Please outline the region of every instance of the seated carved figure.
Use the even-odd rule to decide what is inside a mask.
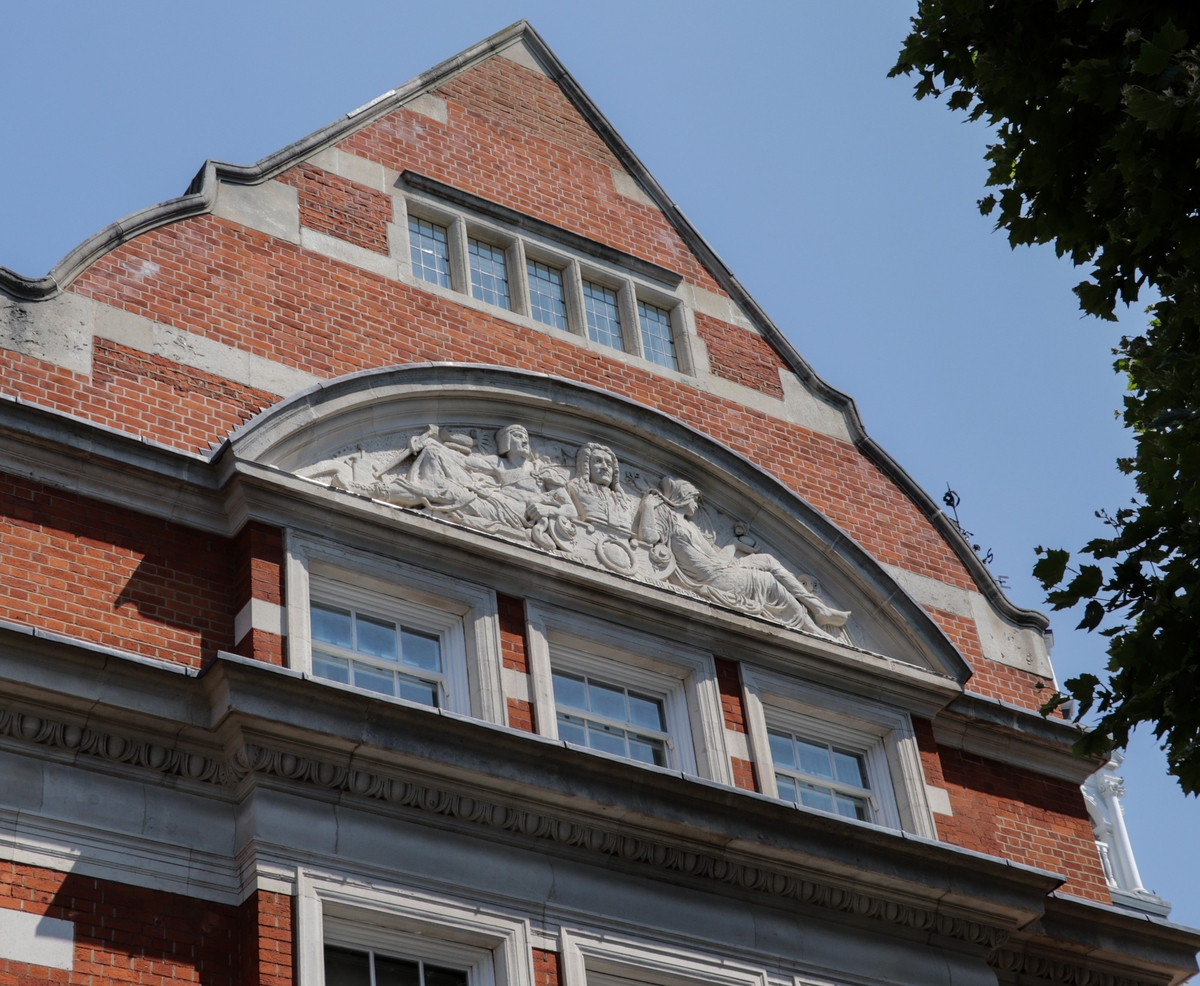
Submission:
[[[619,480],[619,462],[611,448],[590,441],[579,449],[576,459],[576,474],[566,487],[578,518],[586,523],[631,535],[637,500],[624,492]]]
[[[497,533],[515,532],[528,537],[527,514],[530,504],[549,497],[551,490],[561,487],[566,480],[560,469],[535,460],[525,427],[514,423],[496,431],[497,456],[474,452],[460,441],[442,442],[436,425],[410,440],[406,456],[379,479],[371,495],[402,506],[429,509],[466,526]]]
[[[687,481],[664,477],[658,490],[650,490],[642,500],[638,520],[638,538],[670,555],[670,580],[708,600],[748,614],[771,618],[788,626],[839,640],[850,613],[830,608],[771,554],[759,553],[738,556],[733,544],[720,549],[692,519],[702,497],[698,489]]]

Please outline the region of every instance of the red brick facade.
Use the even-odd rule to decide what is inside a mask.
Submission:
[[[392,203],[390,197],[305,163],[280,174],[278,181],[298,188],[301,225],[319,232],[334,236],[366,249],[386,254],[388,249],[387,224],[392,221]]]
[[[532,951],[533,955],[534,975],[534,986],[559,986],[562,980],[561,973],[561,956],[556,952],[535,948]]]
[[[746,733],[744,703],[739,666],[736,662],[718,658],[715,662],[718,688],[720,693],[725,726],[729,730],[741,733]]]
[[[290,900],[282,898],[289,917],[274,930],[273,944],[267,944],[245,921],[254,917],[253,897],[241,908],[25,865],[0,862],[0,906],[75,923],[75,962],[71,972],[0,959],[0,982],[5,986],[29,986],[46,983],[92,986],[98,983],[123,983],[141,986],[169,986],[174,983],[195,983],[204,986],[250,985],[255,980],[241,978],[248,949],[276,955],[290,954],[290,946],[280,941],[280,932],[290,936]],[[253,961],[260,971],[261,986],[283,986],[291,981],[289,957],[286,975],[278,971],[280,965]]]
[[[125,509],[104,504],[43,484],[0,474],[0,556],[6,575],[0,582],[0,618],[153,658],[195,667],[218,649],[229,650],[233,643],[233,571],[229,541]]]
[[[706,345],[712,372],[742,385],[780,399],[784,396],[780,374],[787,366],[766,340],[754,333],[720,321],[698,312],[695,316],[697,332]]]
[[[687,379],[503,318],[398,279],[387,278],[209,213],[142,233],[98,259],[67,288],[70,293],[322,380],[386,366],[442,361],[501,366],[547,374],[598,388],[674,418],[722,444],[775,477],[857,542],[875,560],[965,591],[978,589],[966,566],[910,497],[852,443],[800,425],[758,395],[782,400],[787,363],[763,336],[696,311],[692,313],[713,374],[756,391],[749,407]],[[235,641],[234,621],[252,602],[285,607],[283,532],[273,525],[250,520],[228,539],[13,475],[0,476],[0,619],[191,667],[200,667],[220,649],[286,666],[287,639],[254,625]],[[676,272],[692,287],[725,298],[723,289],[662,211],[616,189],[619,159],[552,80],[505,58],[494,57],[458,74],[432,94],[445,102],[445,120],[399,108],[339,142],[339,149],[398,172],[411,170]],[[257,890],[238,906],[215,904],[36,868],[0,863],[0,907],[25,909],[76,922],[77,969],[70,974],[0,963],[0,986],[47,982],[87,986],[113,981],[159,986],[180,980],[211,986],[290,986],[293,976],[292,899]],[[285,397],[96,337],[90,375],[0,348],[0,393],[183,452],[207,454],[241,424]],[[935,819],[940,840],[1070,875],[1066,892],[1092,901],[1110,901],[1081,794],[1073,784],[936,745],[930,722],[915,720],[926,783],[948,790],[953,814]],[[303,163],[273,179],[297,190],[301,226],[386,256],[392,196]],[[1032,710],[1042,704],[1044,678],[986,659],[974,620],[932,608],[929,613],[973,671],[967,690]],[[503,678],[530,673],[524,600],[497,594]],[[748,734],[739,664],[717,658],[716,676],[725,730]],[[561,986],[559,954],[534,948],[535,986]],[[538,725],[529,700],[505,695],[508,726],[533,733]],[[735,754],[730,765],[738,788],[758,791],[761,766]]]

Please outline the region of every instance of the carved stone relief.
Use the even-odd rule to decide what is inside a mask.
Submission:
[[[524,425],[515,423],[493,430],[431,424],[404,439],[393,436],[360,445],[296,470],[301,477],[401,507],[426,512],[453,523],[503,537],[618,574],[661,585],[725,607],[823,637],[847,642],[845,624],[851,613],[834,608],[822,599],[815,579],[793,573],[774,555],[759,549],[746,524],[704,504],[701,491],[688,480],[666,475],[654,476],[622,465],[611,447],[594,442],[575,445],[533,439]]]

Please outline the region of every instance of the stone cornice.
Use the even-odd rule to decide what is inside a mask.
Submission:
[[[626,834],[611,826],[593,824],[416,781],[389,772],[356,767],[251,743],[237,746],[228,757],[218,758],[125,735],[95,726],[85,726],[14,708],[0,708],[0,737],[42,747],[75,760],[80,757],[111,767],[132,767],[177,777],[201,786],[234,788],[258,778],[274,778],[314,788],[378,802],[391,807],[446,817],[465,824],[608,857],[633,866],[640,866],[810,905],[892,925],[904,931],[953,940],[990,949],[1008,940],[1008,929],[844,885],[790,873],[778,866],[756,865],[662,841]]]
[[[1165,986],[1183,979],[1197,936],[1186,929],[1047,894],[1060,881],[1049,874],[938,844],[806,811],[671,771],[647,769],[567,749],[563,744],[454,716],[328,687],[287,671],[232,657],[217,660],[198,679],[144,662],[119,662],[110,655],[64,653],[61,644],[43,643],[36,672],[12,682],[0,718],[0,747],[152,783],[168,783],[220,801],[237,801],[264,787],[427,824],[575,858],[600,857],[631,871],[733,894],[759,896],[956,948],[987,952],[1002,980],[1074,986]],[[97,701],[96,674],[106,681]]]
[[[1067,781],[1079,785],[1103,764],[1105,758],[1075,758],[1071,745],[1081,734],[1080,728],[1065,721],[1043,717],[1036,713],[981,696],[965,694],[954,699],[933,721],[934,734],[938,744]]]
[[[1081,963],[1077,957],[1051,953],[1045,954],[1010,948],[998,948],[989,959],[989,963],[995,970],[1000,981],[1006,983],[1028,984],[1032,982],[1050,984],[1054,986],[1164,986],[1164,980],[1143,979],[1133,978],[1091,968]]]

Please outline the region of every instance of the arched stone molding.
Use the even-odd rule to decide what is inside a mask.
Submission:
[[[226,456],[300,476],[342,492],[348,509],[363,496],[389,502],[398,510],[417,513],[511,540],[515,551],[557,553],[612,575],[625,576],[860,649],[965,681],[971,672],[941,631],[890,575],[842,530],[751,461],[668,416],[602,390],[542,374],[468,364],[419,364],[361,372],[316,386],[264,412],[233,434],[216,459]],[[479,470],[529,465],[558,475],[531,479],[524,494],[460,509],[458,478],[446,479],[446,471],[473,454],[482,457]],[[578,463],[597,447],[611,452],[619,466],[609,492],[623,488],[625,500],[600,518],[570,487],[579,482]],[[738,571],[712,592],[689,570],[674,578],[672,565],[703,530],[711,528],[711,543]],[[818,599],[804,604],[811,626],[759,604],[791,572]],[[519,514],[533,501],[561,506],[574,533],[520,521]],[[523,464],[507,452],[511,425],[520,425],[533,453]],[[680,506],[683,487],[699,489],[706,517]],[[450,494],[433,503],[425,496],[431,484],[448,486]],[[435,446],[427,468],[415,466]],[[849,613],[844,621],[827,613]]]

